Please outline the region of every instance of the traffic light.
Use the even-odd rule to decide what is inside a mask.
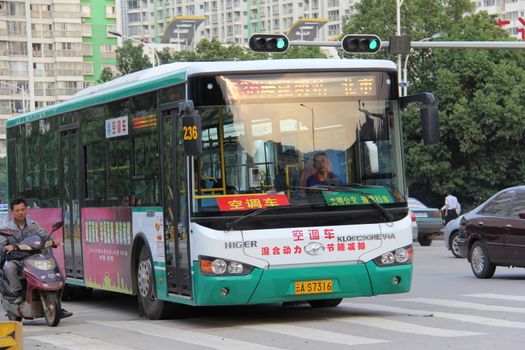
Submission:
[[[379,37],[375,35],[367,34],[350,34],[343,37],[341,44],[344,51],[348,53],[355,53],[364,54],[375,53],[380,50],[381,46],[381,41]]]
[[[250,49],[256,52],[281,53],[286,52],[289,46],[289,40],[286,35],[278,34],[255,34],[250,37],[249,41],[249,45]]]

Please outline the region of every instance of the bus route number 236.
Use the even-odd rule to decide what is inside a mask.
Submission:
[[[187,126],[183,126],[183,140],[186,141],[193,141],[197,140],[198,136],[198,127],[195,125],[189,125]]]

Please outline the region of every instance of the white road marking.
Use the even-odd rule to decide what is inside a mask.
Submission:
[[[27,338],[38,341],[44,343],[50,344],[57,347],[66,349],[77,350],[129,350],[129,347],[125,347],[110,343],[98,340],[98,339],[71,334],[65,333],[54,335],[31,336]]]
[[[355,317],[338,318],[334,321],[339,321],[361,325],[372,327],[375,327],[391,331],[414,334],[442,337],[456,337],[467,336],[482,335],[486,333],[482,333],[447,329],[424,326],[385,318],[377,317],[357,316]]]
[[[353,304],[345,303],[344,306],[347,307],[362,309],[376,311],[388,312],[402,314],[424,315],[429,313],[436,317],[477,324],[493,327],[516,328],[521,329],[525,329],[525,322],[520,322],[504,320],[491,317],[485,317],[462,314],[440,312],[438,311],[429,311],[413,309],[409,309],[391,306],[362,303],[357,303]]]
[[[498,294],[492,293],[476,293],[478,294],[474,294],[464,295],[468,297],[484,298],[501,300],[518,301],[525,302],[525,296],[513,295]]]
[[[139,321],[87,321],[91,324],[96,324],[105,327],[111,327],[121,329],[128,331],[133,331],[151,336],[175,340],[180,342],[192,344],[220,350],[242,350],[246,349],[265,350],[274,350],[283,348],[275,347],[228,338],[221,336],[212,335],[203,333],[184,330],[171,327],[157,325],[152,321],[147,322]]]
[[[525,313],[525,308],[495,305],[483,304],[479,303],[465,302],[454,300],[445,299],[425,298],[412,298],[408,299],[400,299],[398,300],[411,302],[428,304],[448,307],[469,309],[481,311],[494,311],[498,312],[519,313]]]
[[[286,335],[287,336],[298,337],[302,339],[307,339],[324,343],[334,343],[348,345],[375,344],[389,342],[389,341],[378,339],[361,337],[311,328],[280,323],[271,323],[267,324],[260,324],[245,326],[240,326],[243,328],[260,331],[264,331]]]

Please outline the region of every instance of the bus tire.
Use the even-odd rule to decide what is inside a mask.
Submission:
[[[156,320],[160,319],[164,316],[165,302],[157,299],[154,286],[155,282],[152,258],[148,248],[144,245],[141,249],[138,263],[137,274],[137,281],[138,299],[141,316],[144,315],[147,319]]]
[[[338,299],[334,299],[314,300],[309,300],[308,303],[309,303],[311,307],[315,308],[328,307],[335,307],[339,305],[342,301],[342,298],[336,298]]]

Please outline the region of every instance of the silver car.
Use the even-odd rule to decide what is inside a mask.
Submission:
[[[466,213],[461,215],[457,218],[447,223],[444,229],[444,237],[445,247],[452,252],[453,256],[457,258],[466,258],[461,253],[458,246],[459,225],[463,217],[468,220],[472,218],[477,215],[477,214],[485,204],[485,202],[480,205],[474,209]]]
[[[446,248],[451,251],[455,258],[465,258],[460,253],[458,245],[457,240],[459,233],[458,228],[459,230],[459,224],[461,220],[464,215],[460,215],[460,216],[452,220],[447,223],[444,229],[444,240]]]

